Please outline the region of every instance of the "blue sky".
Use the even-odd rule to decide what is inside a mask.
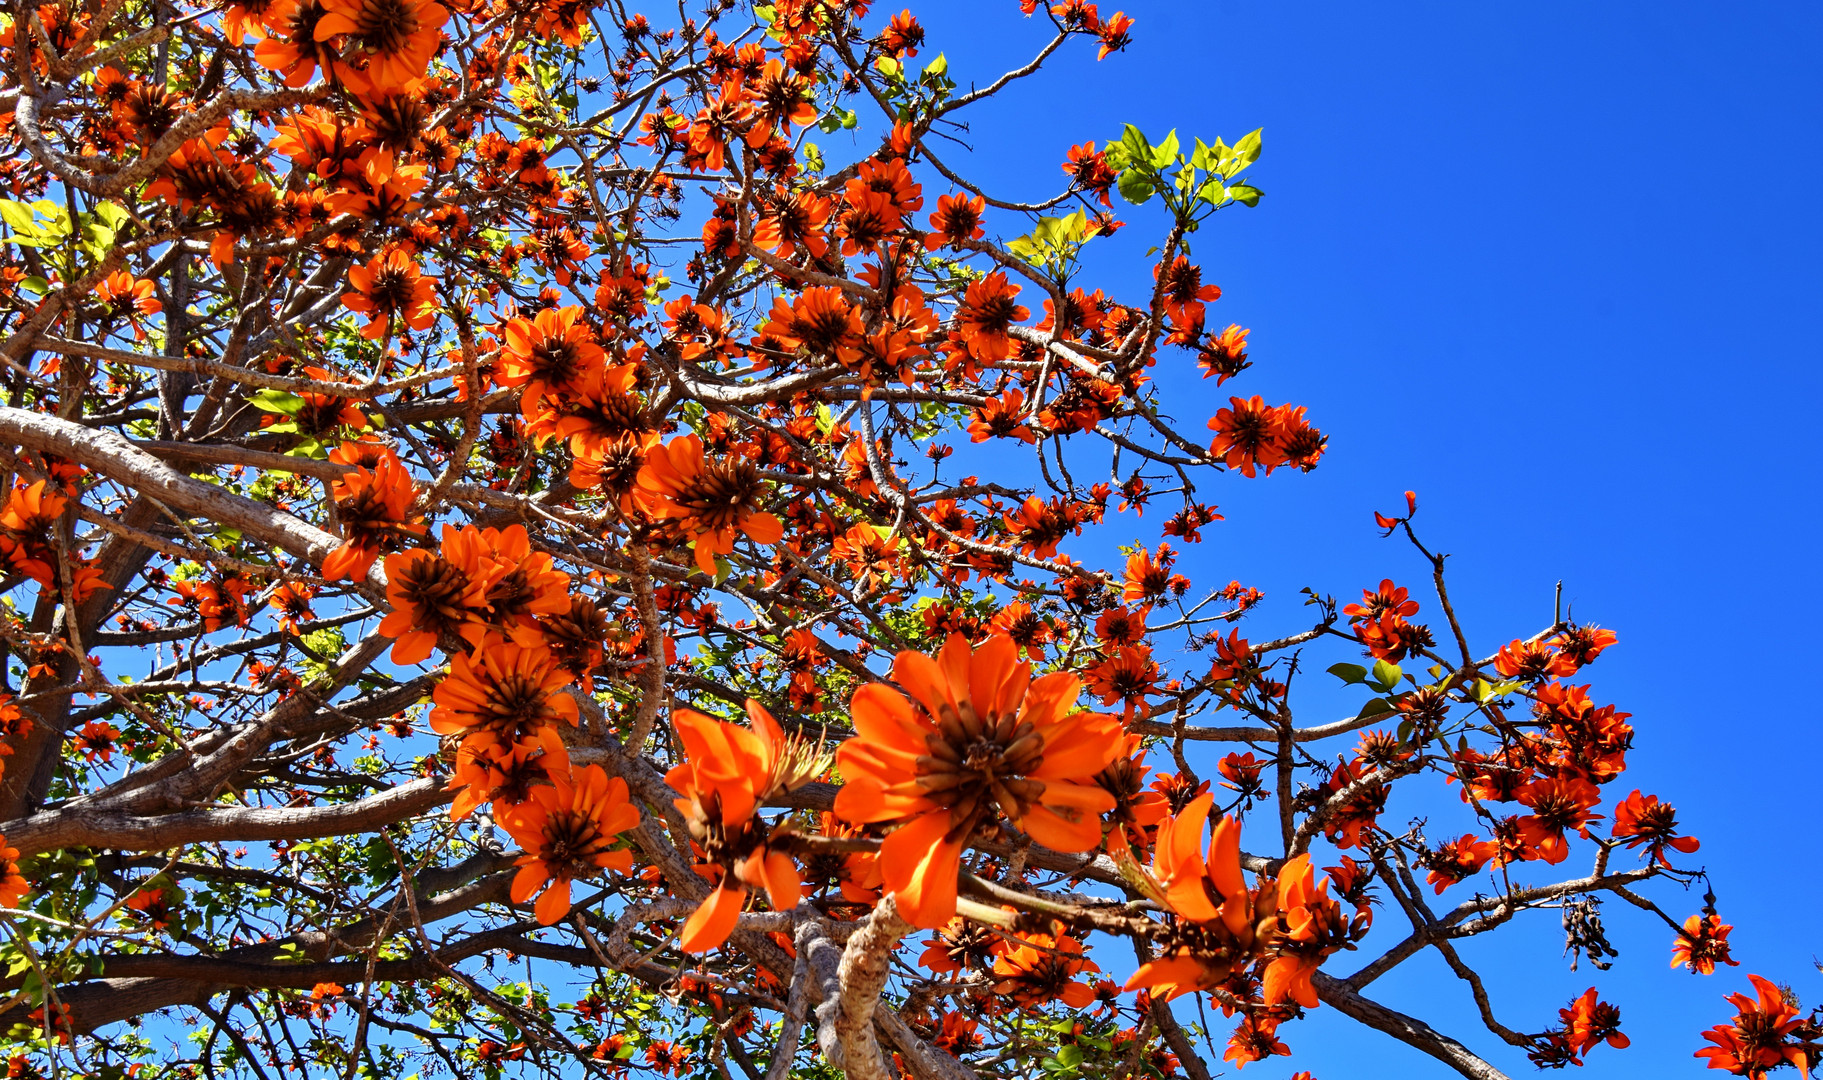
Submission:
[[[1189,556],[1199,586],[1238,578],[1269,593],[1253,636],[1301,624],[1300,586],[1344,596],[1389,574],[1420,586],[1424,570],[1407,548],[1379,539],[1369,516],[1416,488],[1424,538],[1452,554],[1453,593],[1473,641],[1486,649],[1548,623],[1557,580],[1579,618],[1617,629],[1621,643],[1589,671],[1598,698],[1632,712],[1638,733],[1627,781],[1674,802],[1713,876],[1743,966],[1703,980],[1667,968],[1670,932],[1645,913],[1608,905],[1607,924],[1622,957],[1612,972],[1569,972],[1554,914],[1541,914],[1464,953],[1488,973],[1496,1010],[1511,1027],[1538,1031],[1570,997],[1592,984],[1621,1007],[1632,1049],[1595,1051],[1584,1076],[1695,1075],[1699,1030],[1729,1017],[1722,995],[1747,988],[1747,970],[1792,983],[1807,1000],[1823,994],[1811,957],[1823,953],[1823,907],[1803,831],[1813,819],[1810,774],[1823,748],[1814,693],[1820,635],[1804,608],[1822,584],[1816,562],[1819,369],[1819,132],[1823,118],[1823,7],[1799,4],[1292,5],[1130,0],[1136,44],[1100,65],[1080,46],[972,117],[970,171],[1005,198],[1053,193],[1068,146],[1137,124],[1149,134],[1232,138],[1264,126],[1260,207],[1225,211],[1198,237],[1197,259],[1226,292],[1209,321],[1252,326],[1254,368],[1219,394],[1201,382],[1179,412],[1197,425],[1233,391],[1303,404],[1333,441],[1317,473],[1220,482],[1208,494],[1227,516]],[[1321,1079],[1453,1075],[1429,1059],[1323,1009],[1284,1033],[1299,1056],[1250,1067],[1245,1076],[1276,1080],[1304,1067]],[[1010,0],[915,4],[953,77],[985,84],[1045,39]],[[1386,1003],[1424,1015],[1516,1076],[1533,1071],[1477,1025],[1467,991],[1439,962],[1375,984]],[[1124,208],[1129,231],[1099,245],[1082,283],[1134,295],[1150,280],[1143,250],[1157,240],[1153,209]],[[1657,894],[1680,919],[1700,907],[1700,897]]]

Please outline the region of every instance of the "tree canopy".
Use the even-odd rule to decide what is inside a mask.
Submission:
[[[992,79],[953,73],[912,12],[871,11],[864,0],[707,1],[638,13],[622,0],[83,0],[19,3],[0,28],[0,218],[1,491],[0,914],[9,1077],[571,1076],[1192,1077],[1289,1053],[1305,1012],[1330,1008],[1479,1079],[1503,1076],[1482,1043],[1558,1068],[1627,1047],[1616,1002],[1495,1004],[1457,944],[1550,909],[1574,958],[1605,967],[1604,910],[1664,924],[1673,967],[1733,966],[1723,916],[1671,804],[1623,780],[1635,730],[1583,677],[1617,633],[1565,617],[1472,643],[1452,609],[1444,559],[1421,540],[1416,495],[1374,520],[1407,549],[1355,598],[1314,587],[1270,624],[1243,582],[1191,582],[1177,560],[1222,520],[1210,491],[1316,469],[1329,447],[1305,408],[1253,391],[1247,329],[1214,316],[1221,291],[1197,262],[1225,213],[1256,205],[1261,137],[1094,132],[1033,178],[1061,190],[1038,202],[984,189],[951,164],[973,108],[1071,48],[1117,64],[1134,22],[1078,0],[1028,1],[1033,59]],[[1755,975],[1697,1055],[1740,1076],[1809,1063],[1823,1030],[1779,987]],[[1460,978],[1487,1031],[1448,1034],[1375,998],[1376,979],[1432,953]],[[1151,287],[1128,296],[1087,279],[1083,249],[1126,228],[1149,236]],[[1294,689],[1316,680],[1353,696],[1345,717],[1293,712]],[[1426,784],[1446,812],[1399,821],[1388,799]]]

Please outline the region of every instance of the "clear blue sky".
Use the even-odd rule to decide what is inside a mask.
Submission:
[[[1269,592],[1255,635],[1303,621],[1295,590],[1307,584],[1341,596],[1390,574],[1422,584],[1419,563],[1372,528],[1370,513],[1417,489],[1425,538],[1454,555],[1454,590],[1471,635],[1487,647],[1545,624],[1558,578],[1578,617],[1617,629],[1621,643],[1590,670],[1598,696],[1634,713],[1637,746],[1626,782],[1674,801],[1712,873],[1743,965],[1703,980],[1667,968],[1670,932],[1647,914],[1608,905],[1607,921],[1622,958],[1611,973],[1568,972],[1553,914],[1466,951],[1487,970],[1497,1011],[1511,1027],[1537,1031],[1589,984],[1620,1005],[1633,1048],[1595,1051],[1583,1076],[1696,1075],[1699,1029],[1728,1019],[1722,995],[1744,988],[1750,970],[1823,996],[1811,956],[1823,953],[1823,907],[1813,853],[1813,771],[1823,755],[1815,681],[1823,638],[1805,609],[1819,590],[1816,422],[1823,313],[1817,185],[1823,115],[1823,7],[1813,4],[1281,4],[1131,0],[1135,46],[1098,66],[1082,47],[974,116],[972,172],[1017,198],[1054,192],[1067,146],[1136,123],[1149,133],[1234,137],[1264,126],[1260,208],[1225,211],[1199,239],[1198,260],[1226,292],[1209,319],[1252,326],[1255,367],[1230,388],[1305,404],[1333,442],[1316,474],[1219,483],[1209,494],[1228,516],[1193,554],[1199,585],[1239,578]],[[1245,1076],[1273,1080],[1305,1067],[1322,1079],[1452,1075],[1430,1060],[1323,1009],[1283,1032],[1300,1056],[1249,1067]],[[1043,42],[1012,0],[927,0],[914,6],[959,81],[985,83]],[[1375,985],[1386,1002],[1428,1017],[1518,1077],[1534,1070],[1476,1024],[1467,991],[1439,963]],[[1126,208],[1129,233],[1106,242],[1084,283],[1143,289],[1149,209]],[[1180,415],[1208,416],[1220,398],[1202,383]],[[1681,919],[1702,900],[1659,893]]]

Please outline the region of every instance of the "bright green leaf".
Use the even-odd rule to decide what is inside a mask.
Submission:
[[[1150,158],[1153,167],[1162,170],[1172,165],[1176,160],[1179,149],[1179,141],[1174,128],[1157,147],[1153,149]]]
[[[1372,671],[1372,684],[1384,692],[1393,690],[1399,683],[1402,677],[1401,669],[1397,666],[1384,660],[1378,660],[1374,665]]]
[[[262,411],[295,417],[306,404],[303,398],[278,389],[265,388],[249,395],[248,402]]]
[[[1250,207],[1256,206],[1263,193],[1260,189],[1249,184],[1237,184],[1228,188],[1228,193],[1234,200]]]
[[[1149,200],[1157,190],[1152,178],[1136,169],[1130,169],[1120,175],[1117,186],[1123,198],[1135,205],[1142,205]]]

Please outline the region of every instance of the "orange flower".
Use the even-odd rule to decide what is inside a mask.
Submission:
[[[1588,826],[1602,817],[1591,812],[1602,797],[1593,783],[1579,779],[1558,777],[1534,781],[1524,786],[1518,794],[1519,801],[1533,810],[1532,814],[1518,818],[1517,827],[1529,853],[1554,866],[1567,858],[1569,847],[1566,830],[1574,829],[1584,838],[1589,838]]]
[[[560,413],[553,409],[549,435],[568,439],[571,452],[577,459],[601,456],[607,446],[628,435],[645,436],[652,435],[644,404],[636,392],[640,368],[638,362],[589,369],[570,385],[570,393]],[[542,437],[545,433],[543,414],[528,423],[527,433]]]
[[[1748,975],[1758,994],[1757,1000],[1738,993],[1726,997],[1737,1010],[1737,1016],[1731,1025],[1719,1025],[1703,1033],[1703,1038],[1717,1045],[1697,1050],[1693,1056],[1708,1059],[1708,1069],[1724,1069],[1741,1076],[1762,1077],[1771,1069],[1789,1063],[1795,1065],[1807,1076],[1809,1059],[1804,1047],[1790,1041],[1793,1033],[1802,1024],[1796,1006],[1786,1001],[1783,992],[1769,981],[1757,975]]]
[[[1706,975],[1713,974],[1717,963],[1739,967],[1739,962],[1732,959],[1727,939],[1733,927],[1720,922],[1718,913],[1711,911],[1688,917],[1674,942],[1670,967],[1684,966],[1692,972]]]
[[[500,822],[526,852],[515,864],[520,868],[510,888],[513,901],[521,904],[543,890],[533,909],[537,920],[544,925],[554,925],[568,913],[571,902],[571,882],[607,869],[625,873],[634,867],[630,851],[615,848],[621,833],[640,824],[639,810],[630,803],[626,781],[609,775],[597,764],[574,771],[558,770],[550,774],[550,784],[533,788],[527,801],[506,807]]]
[[[1630,1039],[1619,1030],[1620,1016],[1618,1008],[1611,1004],[1599,1001],[1596,988],[1591,987],[1570,1004],[1569,1008],[1559,1010],[1567,1043],[1578,1056],[1583,1055],[1595,1046],[1604,1042],[1617,1050],[1630,1047]]]
[[[205,580],[185,581],[173,581],[172,586],[180,595],[167,601],[175,606],[193,607],[201,619],[206,632],[213,632],[225,626],[247,626],[251,620],[252,612],[245,599],[253,585],[236,574],[218,582]]]
[[[949,974],[967,971],[980,971],[992,968],[997,957],[1008,945],[1007,940],[991,928],[956,916],[936,930],[936,935],[926,941],[926,948],[919,958],[920,965],[937,974]]]
[[[1256,466],[1265,466],[1268,473],[1284,460],[1280,445],[1282,418],[1278,409],[1265,406],[1261,397],[1256,395],[1249,400],[1231,396],[1229,408],[1221,409],[1207,424],[1216,434],[1209,449],[1210,457],[1221,460],[1226,467],[1239,470],[1247,477],[1256,476]]]
[[[291,418],[292,425],[298,432],[317,437],[327,436],[339,427],[350,427],[358,430],[368,427],[368,418],[353,401],[339,396],[301,389],[296,395],[303,401]],[[337,377],[329,371],[320,367],[308,366],[302,369],[301,374],[317,381],[334,381]],[[271,427],[287,418],[282,414],[268,411],[261,418],[262,427]]]
[[[592,598],[581,595],[567,596],[569,606],[567,611],[548,613],[539,622],[540,631],[556,662],[584,689],[593,689],[592,672],[605,661],[606,642],[615,625]]]
[[[1218,334],[1212,333],[1199,348],[1197,361],[1204,374],[1204,378],[1214,376],[1218,378],[1217,386],[1251,366],[1246,353],[1247,344],[1246,339],[1250,331],[1236,324],[1232,324]]]
[[[408,221],[408,215],[422,205],[412,197],[426,185],[428,166],[421,164],[400,164],[391,149],[371,148],[361,152],[355,163],[342,166],[337,176],[339,186],[325,199],[325,208],[332,214],[349,214],[362,218],[376,228],[403,227]]]
[[[1275,1055],[1288,1056],[1291,1052],[1285,1044],[1277,1040],[1275,1033],[1280,1020],[1270,1015],[1250,1014],[1246,1015],[1230,1037],[1224,1060],[1233,1061],[1238,1069],[1249,1063],[1258,1062]]]
[[[1168,544],[1161,544],[1156,559],[1151,552],[1142,548],[1128,558],[1124,571],[1122,598],[1127,601],[1148,601],[1162,598],[1168,590],[1180,595],[1189,588],[1189,581],[1181,575],[1175,575],[1170,571],[1176,555]]]
[[[1552,638],[1550,644],[1558,648],[1561,654],[1573,667],[1571,673],[1591,663],[1606,649],[1617,642],[1617,635],[1614,631],[1590,626],[1577,626],[1565,630]]]
[[[560,770],[568,767],[568,757],[555,726],[544,726],[531,740],[516,742],[504,756],[491,744],[484,744],[479,740],[465,740],[457,746],[448,790],[455,791],[449,814],[451,821],[463,820],[485,803],[514,804],[525,802],[537,786],[547,782],[552,768]]]
[[[1151,832],[1170,814],[1170,806],[1162,793],[1145,786],[1148,767],[1144,764],[1145,752],[1142,738],[1136,734],[1128,734],[1122,738],[1120,754],[1095,777],[1096,781],[1116,802],[1109,816],[1111,827],[1106,841],[1111,853],[1123,844],[1142,849],[1150,844]]]
[[[531,420],[546,393],[568,392],[584,384],[592,374],[605,365],[605,353],[588,326],[577,322],[583,311],[579,305],[541,311],[533,319],[515,318],[508,323],[503,336],[504,344],[495,373],[496,382],[503,387],[526,385],[521,404],[523,414]]]
[[[985,212],[984,197],[955,194],[939,196],[936,210],[930,215],[929,222],[932,232],[924,238],[927,249],[933,251],[946,245],[959,246],[968,241],[979,240],[984,234],[982,223]]]
[[[260,65],[283,74],[287,86],[300,89],[309,83],[319,64],[328,64],[335,54],[316,37],[316,29],[327,13],[322,0],[276,0],[263,14],[264,25],[273,35],[258,43],[253,56]]]
[[[95,298],[109,308],[111,314],[133,318],[142,314],[153,314],[162,311],[162,303],[156,298],[153,281],[135,278],[125,271],[116,271],[106,276],[96,288]]]
[[[57,587],[56,552],[50,545],[48,532],[67,506],[65,496],[45,489],[48,481],[40,480],[30,485],[16,484],[4,508],[0,510],[0,555],[12,570],[25,574],[47,588]]]
[[[1204,302],[1218,300],[1222,294],[1219,286],[1202,284],[1200,267],[1190,263],[1187,257],[1178,255],[1171,264],[1156,264],[1153,269],[1155,279],[1160,285],[1165,313],[1173,321],[1180,324],[1201,326],[1204,316]]]
[[[369,319],[361,335],[371,340],[389,339],[394,327],[394,319],[410,330],[424,330],[431,326],[438,306],[434,291],[436,279],[421,274],[414,260],[402,250],[395,248],[381,253],[364,266],[352,266],[349,271],[350,292],[343,295],[343,305]]]
[[[1497,651],[1495,659],[1497,671],[1506,678],[1516,678],[1531,682],[1538,682],[1547,678],[1573,675],[1578,668],[1570,659],[1551,648],[1548,642],[1516,639]]]
[[[361,94],[382,90],[406,90],[423,78],[441,37],[439,30],[449,17],[447,9],[432,0],[322,0],[324,12],[312,35],[316,42],[326,42],[342,34],[367,52],[367,67],[358,77],[345,65],[338,65],[338,74]]]
[[[1100,42],[1096,60],[1103,60],[1112,52],[1123,51],[1132,40],[1130,30],[1134,20],[1122,12],[1117,12],[1100,25],[1097,35]]]
[[[762,212],[755,226],[753,240],[754,246],[775,251],[780,258],[791,259],[801,248],[815,259],[822,259],[828,252],[827,238],[823,230],[832,210],[831,201],[806,190],[790,198],[783,198]]]
[[[753,508],[765,486],[751,460],[731,454],[707,461],[701,439],[692,433],[649,448],[638,478],[637,499],[646,512],[654,518],[676,520],[695,547],[695,563],[706,575],[716,576],[716,556],[731,554],[737,534],[762,544],[776,544],[783,536],[782,523],[773,515]]]
[[[1025,394],[1020,387],[1012,387],[1002,396],[988,398],[976,408],[968,428],[972,442],[984,442],[991,438],[1016,438],[1029,444],[1035,444],[1037,436],[1025,421]]]
[[[162,930],[168,928],[174,916],[173,908],[182,900],[182,893],[161,876],[144,883],[126,900],[125,906],[129,909],[140,913],[154,930]]]
[[[1129,716],[1137,709],[1143,709],[1147,695],[1157,692],[1157,681],[1161,674],[1159,666],[1151,657],[1148,645],[1122,646],[1114,655],[1091,666],[1086,672],[1089,691],[1098,697],[1104,706],[1120,701]]]
[[[1046,618],[1024,601],[1015,601],[1002,608],[989,623],[989,629],[993,632],[1005,635],[1021,648],[1028,659],[1040,661],[1044,658],[1047,644],[1055,638],[1053,628]]]
[[[1033,1009],[1058,1001],[1073,1009],[1086,1008],[1096,1000],[1094,990],[1087,984],[1074,981],[1078,974],[1100,972],[1099,967],[1085,957],[1080,943],[1066,935],[1029,934],[1022,939],[1009,940],[994,960],[993,973],[997,977],[992,990],[1022,1008]]]
[[[1701,844],[1696,838],[1675,836],[1676,820],[1674,807],[1667,803],[1661,803],[1656,796],[1644,796],[1637,788],[1630,796],[1615,806],[1613,836],[1630,838],[1627,847],[1632,849],[1645,845],[1647,858],[1669,868],[1670,864],[1663,854],[1667,847],[1684,854],[1695,853]]]
[[[1429,871],[1427,881],[1439,895],[1447,888],[1476,874],[1497,852],[1497,845],[1489,841],[1478,840],[1474,835],[1465,835],[1459,839],[1446,842],[1435,849],[1425,864]]]
[[[762,336],[770,339],[776,348],[787,351],[802,351],[814,357],[825,357],[847,366],[858,363],[864,328],[860,313],[849,305],[839,288],[808,288],[788,304],[783,296],[776,298],[768,320],[759,331]]]
[[[848,903],[872,906],[880,897],[881,876],[876,853],[864,851],[846,853],[822,851],[812,853],[802,859],[803,880],[806,890],[815,893],[825,893],[833,886],[839,888],[841,898]],[[848,825],[826,811],[819,814],[818,836],[843,839],[862,837],[866,832],[865,827]]]
[[[822,770],[824,763],[806,744],[787,738],[771,714],[751,699],[746,705],[751,731],[684,708],[673,713],[674,727],[685,748],[686,760],[667,772],[666,781],[682,796],[674,802],[689,826],[693,846],[702,859],[694,869],[717,886],[685,923],[678,946],[687,952],[704,952],[721,945],[732,931],[750,887],[764,889],[775,911],[794,909],[801,895],[799,872],[789,855],[769,845],[776,836],[754,817],[764,802],[781,792],[798,787]]]
[[[444,525],[445,555],[418,548],[388,555],[384,563],[387,579],[387,599],[393,610],[380,622],[380,633],[396,639],[391,658],[396,665],[416,664],[428,658],[444,637],[458,635],[472,647],[478,646],[486,631],[487,590],[504,569],[494,562],[471,559],[467,566],[450,560],[449,555],[468,550],[449,543],[455,528]]]
[[[74,739],[73,744],[86,760],[93,762],[98,759],[104,763],[110,761],[113,754],[119,747],[121,732],[108,722],[97,720],[87,722]]]
[[[458,530],[444,528],[444,558],[488,579],[484,596],[486,623],[523,644],[537,644],[543,639],[537,618],[569,611],[570,576],[555,569],[551,554],[532,551],[529,534],[523,525],[512,525],[503,530],[491,528],[480,529],[470,525]]]
[[[1003,516],[1003,522],[1014,541],[1018,543],[1022,551],[1041,559],[1056,556],[1058,543],[1073,532],[1079,534],[1082,528],[1081,519],[1073,507],[1057,496],[1048,502],[1042,501],[1035,496],[1028,496],[1016,513]]]
[[[428,531],[419,516],[408,516],[416,491],[412,480],[390,448],[379,447],[379,455],[372,468],[360,466],[333,483],[331,492],[346,541],[323,560],[322,575],[329,581],[364,578],[385,545],[403,535],[423,535]]]
[[[1065,852],[1091,851],[1102,841],[1100,814],[1114,808],[1114,800],[1093,778],[1121,753],[1121,729],[1114,717],[1071,712],[1082,688],[1075,674],[1056,672],[1033,679],[1012,640],[996,634],[974,650],[961,635],[952,635],[937,657],[902,650],[894,660],[893,679],[911,698],[880,682],[856,690],[851,705],[857,735],[838,749],[837,762],[848,782],[836,796],[835,814],[852,823],[893,822],[899,826],[884,842],[880,855],[885,885],[898,896],[900,912],[917,927],[934,929],[955,914],[957,876],[962,848],[978,826],[993,825],[1004,814],[1041,844]]]
[[[577,724],[578,704],[560,690],[571,681],[544,646],[526,646],[492,638],[470,654],[452,656],[449,673],[432,693],[435,707],[428,718],[435,733],[463,735],[465,743],[497,760],[505,760],[519,744],[537,745],[541,731],[561,723]]]
[[[1029,318],[1029,310],[1015,301],[1020,289],[1009,281],[1004,273],[996,272],[970,284],[956,315],[958,329],[970,356],[982,361],[1003,361],[1013,353],[1014,345],[1009,333],[1010,327]]]
[[[30,886],[21,873],[17,864],[19,853],[16,848],[6,845],[4,837],[0,835],[0,907],[17,908],[26,895],[30,893]]]
[[[315,617],[310,602],[316,592],[313,586],[288,582],[275,589],[269,598],[269,606],[279,614],[281,627],[289,634],[298,634],[300,626]]]
[[[1206,857],[1201,839],[1214,799],[1207,791],[1159,827],[1150,876],[1132,866],[1150,895],[1174,914],[1160,957],[1143,965],[1127,980],[1126,989],[1146,988],[1163,1000],[1212,988],[1263,962],[1263,994],[1269,1006],[1292,1000],[1307,1008],[1319,1005],[1311,978],[1324,959],[1366,929],[1366,917],[1358,914],[1353,926],[1345,922],[1339,904],[1328,895],[1329,878],[1317,882],[1307,854],[1284,863],[1276,878],[1261,877],[1251,891],[1245,884],[1240,864],[1240,825],[1225,816],[1216,823]]]
[[[789,137],[792,125],[807,126],[815,122],[818,114],[814,99],[813,85],[809,78],[788,68],[777,58],[768,61],[752,84],[751,92],[758,110],[756,120],[746,137],[749,145],[758,148],[769,142],[775,133]]]
[[[856,525],[835,540],[830,553],[831,558],[845,563],[862,589],[870,594],[891,585],[898,572],[898,554],[901,543],[899,536],[888,532],[882,527],[863,522]]]

